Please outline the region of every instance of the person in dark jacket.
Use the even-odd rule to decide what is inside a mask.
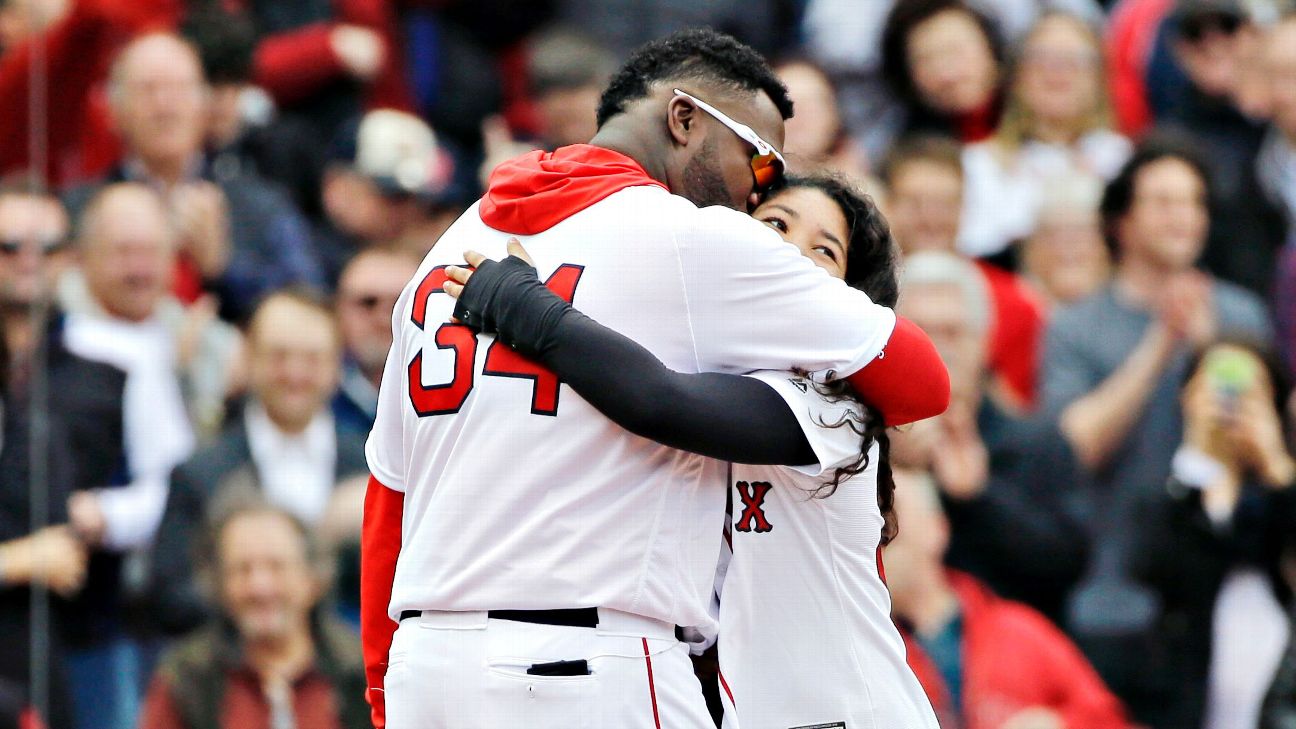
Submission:
[[[65,647],[78,639],[71,629],[86,621],[70,620],[68,616],[90,614],[114,598],[120,561],[104,553],[92,553],[69,525],[68,502],[75,491],[110,485],[123,464],[123,394],[126,374],[113,367],[74,356],[64,347],[60,315],[52,310],[42,327],[32,310],[49,306],[54,278],[66,262],[67,220],[56,198],[27,191],[0,188],[0,243],[7,253],[0,257],[0,516],[0,636],[0,682],[23,702],[36,677],[32,676],[29,649],[32,636],[31,585],[42,585],[52,592],[48,639],[48,673],[41,679],[48,687],[48,711],[45,718],[54,729],[73,726],[73,707],[64,668]],[[33,496],[31,480],[39,476],[43,484],[44,508]],[[31,413],[43,412],[44,434]]]
[[[368,726],[368,707],[364,699],[364,675],[358,635],[320,607],[327,590],[329,563],[307,526],[288,512],[262,504],[244,506],[225,515],[213,528],[210,575],[220,606],[220,616],[173,648],[163,659],[149,689],[139,725],[140,729],[235,729],[290,726],[317,729],[357,729]]]
[[[1145,493],[1137,505],[1133,574],[1159,596],[1161,607],[1153,648],[1145,653],[1143,670],[1157,678],[1162,697],[1157,710],[1139,718],[1158,727],[1255,726],[1266,688],[1270,683],[1286,637],[1287,619],[1281,603],[1290,600],[1290,591],[1279,574],[1282,551],[1296,542],[1296,465],[1286,444],[1280,409],[1288,397],[1277,366],[1256,345],[1228,341],[1209,346],[1193,365],[1183,390],[1184,438],[1175,455],[1168,487]]]
[[[1013,401],[996,390],[987,369],[987,332],[991,318],[991,302],[984,280],[973,264],[949,252],[923,252],[908,256],[902,278],[902,295],[896,310],[929,332],[951,375],[951,404],[946,413],[895,435],[892,454],[897,464],[932,471],[952,528],[947,560],[950,566],[975,574],[1007,598],[1023,601],[1057,620],[1068,591],[1084,572],[1089,547],[1081,518],[1086,486],[1084,475],[1065,440],[1051,424],[1026,417],[1004,403]]]
[[[263,498],[313,524],[323,515],[338,479],[365,471],[364,436],[344,429],[327,407],[338,385],[342,347],[333,313],[327,305],[306,293],[289,290],[275,293],[258,305],[249,324],[247,342],[251,399],[217,442],[196,454],[173,471],[167,502],[153,550],[151,582],[160,626],[170,634],[196,628],[210,612],[194,580],[192,561],[198,544],[194,538],[226,509],[252,497]]]

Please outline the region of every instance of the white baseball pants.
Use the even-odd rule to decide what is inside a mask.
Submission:
[[[392,729],[714,729],[690,662],[687,645],[676,640],[673,626],[652,619],[600,608],[598,628],[543,625],[487,618],[486,612],[428,612],[402,620],[393,640],[385,682],[387,728]],[[566,676],[527,675],[527,669],[534,664],[586,659],[590,675]]]

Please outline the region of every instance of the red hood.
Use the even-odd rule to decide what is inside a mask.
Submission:
[[[665,185],[651,178],[638,163],[628,156],[608,149],[587,145],[571,145],[552,152],[535,151],[502,163],[491,174],[486,192],[479,206],[480,217],[488,226],[507,233],[529,235],[544,231],[572,215],[627,187],[653,184],[666,190]]]

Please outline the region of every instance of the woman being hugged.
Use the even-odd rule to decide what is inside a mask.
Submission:
[[[461,298],[455,314],[545,365],[599,411],[632,432],[664,444],[729,461],[732,512],[723,533],[733,555],[720,567],[720,680],[727,727],[827,725],[936,728],[936,720],[918,682],[906,664],[903,643],[890,618],[890,601],[883,577],[880,548],[895,532],[886,424],[842,384],[819,384],[793,372],[758,372],[747,375],[674,373],[639,345],[589,319],[543,286],[519,244],[510,242],[510,259],[496,263],[471,252],[465,257],[477,270],[451,267],[446,291]],[[892,307],[898,295],[895,246],[885,223],[872,202],[835,177],[791,178],[752,212],[830,274],[868,293],[874,301]],[[913,412],[892,417],[897,424],[937,413]]]

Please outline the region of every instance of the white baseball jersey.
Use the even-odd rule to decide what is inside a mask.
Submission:
[[[784,372],[762,372],[752,375],[774,388],[795,412],[822,467],[732,466],[732,519],[727,530],[732,548],[720,600],[719,658],[727,728],[787,729],[797,727],[868,729],[938,729],[936,718],[922,687],[907,664],[904,642],[891,620],[890,596],[879,570],[878,552],[883,520],[876,498],[878,445],[872,446],[867,470],[843,482],[830,497],[813,497],[815,490],[830,480],[835,468],[858,457],[861,439],[848,425],[831,429],[849,413],[851,401],[829,402],[803,378]]]
[[[405,494],[401,542],[388,613],[394,618],[404,610],[468,610],[606,607],[682,625],[714,626],[707,612],[725,505],[725,465],[636,437],[607,420],[551,374],[485,335],[447,323],[454,301],[441,291],[442,266],[459,263],[468,247],[499,260],[510,235],[486,226],[475,204],[440,239],[400,298],[393,317],[394,339],[380,390],[377,419],[366,449],[371,471],[380,482]],[[538,234],[520,237],[549,286],[590,316],[643,344],[671,368],[684,372],[795,368],[853,373],[877,356],[894,328],[894,314],[824,273],[771,230],[741,213],[721,208],[700,208],[656,185],[623,188]]]

